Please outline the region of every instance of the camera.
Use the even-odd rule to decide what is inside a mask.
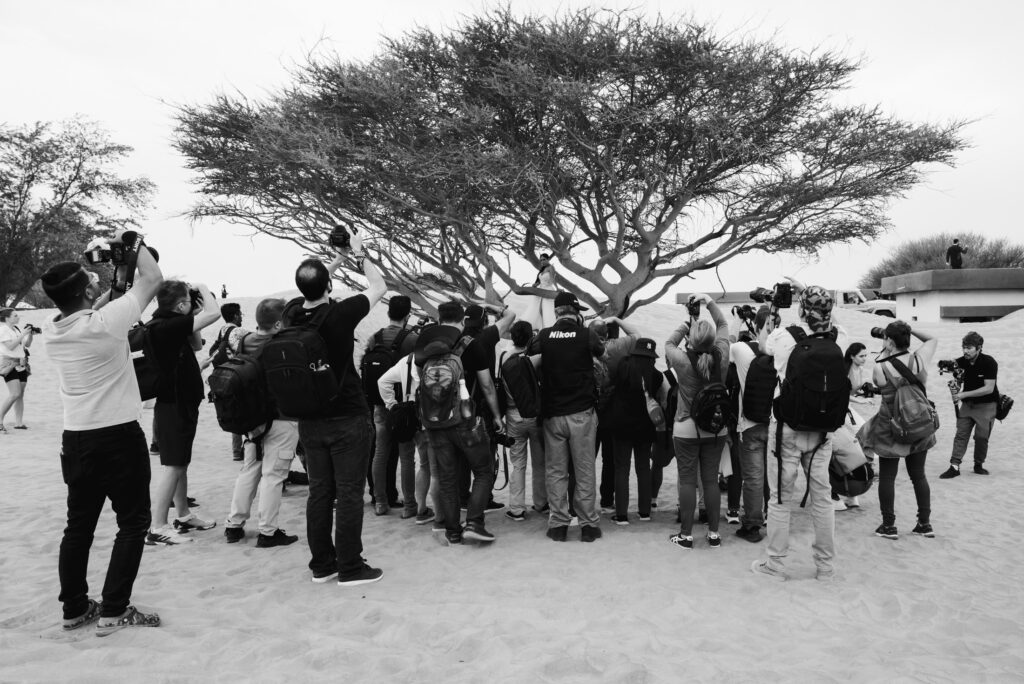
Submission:
[[[341,250],[349,249],[351,245],[351,234],[347,228],[340,224],[336,224],[330,234],[329,241],[332,247]],[[353,232],[356,230],[353,227]]]
[[[937,365],[940,374],[951,373],[955,375],[959,374],[960,370],[955,361],[953,360],[939,360]]]
[[[756,312],[751,305],[743,305],[741,306],[733,306],[732,311],[733,315],[745,322],[754,322],[756,317]]]
[[[877,339],[884,339],[885,335],[885,329],[880,327],[872,327],[870,330],[870,337]]]
[[[700,314],[700,301],[696,299],[691,295],[686,305],[689,316],[694,319],[699,318]]]
[[[769,303],[776,308],[790,308],[792,305],[792,286],[789,282],[776,283],[773,289],[763,288],[756,288],[749,293],[750,298],[754,301],[760,303]]]
[[[866,382],[856,390],[856,395],[867,398],[871,398],[880,392],[879,391],[878,387],[869,382]]]
[[[507,448],[511,448],[516,440],[513,437],[509,436],[507,432],[495,432],[494,437],[495,442],[499,445]]]
[[[91,265],[97,265],[111,262],[112,258],[111,250],[100,247],[94,247],[83,252],[83,255],[86,261]]]
[[[190,286],[188,290],[191,308],[193,312],[202,308],[202,298],[199,290]]]
[[[26,327],[26,328],[31,331],[35,334],[40,334],[42,333],[42,329],[34,325],[30,324],[29,323]]]

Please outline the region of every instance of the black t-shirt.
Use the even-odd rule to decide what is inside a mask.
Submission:
[[[595,406],[597,398],[597,390],[594,373],[593,358],[604,354],[604,345],[596,334],[571,319],[563,318],[557,320],[552,327],[541,330],[531,344],[528,353],[532,355],[539,353],[542,357],[542,403],[544,417],[562,416],[584,411]]]
[[[654,440],[656,433],[654,425],[650,420],[645,393],[652,397],[656,397],[664,378],[663,374],[653,367],[653,363],[641,365],[636,356],[628,356],[619,364],[613,377],[614,389],[610,400],[605,427],[615,435],[641,440]],[[644,383],[633,382],[641,375]],[[645,372],[639,372],[639,368],[645,368]]]
[[[486,370],[490,373],[493,382],[496,357],[495,348],[500,339],[500,335],[496,326],[490,325],[480,330],[466,349],[462,356],[467,384],[470,394],[478,404],[482,404],[486,401],[482,393],[477,393],[478,385],[477,371]]]
[[[962,263],[962,255],[964,251],[961,246],[957,244],[958,245],[952,245],[947,249],[946,258],[947,262],[954,264],[958,264]]]
[[[312,308],[302,308],[303,298],[299,297],[289,302],[283,316],[286,325],[291,326],[305,325],[322,306],[330,306],[329,310],[319,330],[328,350],[328,359],[334,374],[339,381],[340,395],[326,408],[324,417],[349,417],[369,413],[369,407],[362,389],[359,376],[353,364],[354,336],[356,326],[368,314],[370,307],[366,295],[358,294],[339,301],[335,301]]]
[[[970,391],[981,389],[986,380],[997,380],[998,364],[993,357],[980,352],[974,363],[971,363],[963,356],[956,360],[957,365],[964,370],[963,379],[963,390]],[[998,401],[998,394],[994,391],[987,395],[966,398],[965,401],[969,403],[986,403]]]
[[[153,315],[150,325],[150,336],[160,373],[156,401],[160,403],[177,403],[199,406],[204,396],[204,388],[199,365],[194,352],[191,347],[190,340],[194,326],[194,318],[192,314],[185,315],[158,309]]]

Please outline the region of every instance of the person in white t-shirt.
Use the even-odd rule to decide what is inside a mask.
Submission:
[[[159,615],[141,613],[129,603],[150,522],[150,466],[145,436],[139,424],[141,398],[128,346],[128,332],[164,280],[158,265],[137,234],[128,230],[114,240],[138,252],[135,285],[122,296],[93,311],[93,306],[101,296],[97,277],[75,262],[62,262],[50,268],[41,278],[43,289],[61,311],[44,322],[43,342],[58,375],[63,414],[61,466],[67,489],[67,523],[61,544],[58,565],[65,630],[75,630],[97,621],[97,635],[104,636],[127,626],[158,626]],[[118,525],[102,593],[102,605],[88,597],[87,571],[91,544],[106,499],[110,499]]]
[[[29,373],[27,365],[27,349],[32,343],[35,330],[32,326],[27,326],[24,330],[18,326],[20,320],[18,312],[10,308],[2,308],[0,312],[0,375],[8,390],[8,396],[0,404],[0,435],[6,432],[2,421],[13,407],[15,419],[14,429],[27,429],[24,423],[24,393]]]

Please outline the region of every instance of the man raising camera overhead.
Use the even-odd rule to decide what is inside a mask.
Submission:
[[[60,463],[67,488],[67,525],[60,548],[59,571],[65,630],[76,630],[99,620],[97,634],[103,636],[127,626],[158,626],[159,615],[141,613],[129,604],[150,520],[150,466],[145,436],[138,422],[142,402],[134,369],[129,357],[128,332],[163,281],[161,270],[147,248],[141,248],[141,237],[131,231],[118,235],[114,242],[137,249],[138,275],[130,292],[95,311],[93,306],[101,296],[98,277],[73,261],[54,265],[40,278],[45,292],[61,311],[46,322],[42,339],[59,378],[64,428]],[[118,532],[112,548],[102,595],[102,606],[89,597],[87,578],[89,552],[100,513],[108,497],[117,517]]]

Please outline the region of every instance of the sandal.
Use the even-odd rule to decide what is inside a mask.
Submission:
[[[85,613],[75,618],[67,619],[63,619],[63,630],[68,631],[75,630],[96,621],[100,618],[100,606],[95,600],[89,599],[87,609]]]
[[[101,618],[96,631],[98,637],[103,637],[130,626],[138,626],[155,627],[160,625],[160,619],[159,615],[154,613],[150,614],[141,613],[133,606],[129,606],[125,613],[120,616],[108,618]]]

